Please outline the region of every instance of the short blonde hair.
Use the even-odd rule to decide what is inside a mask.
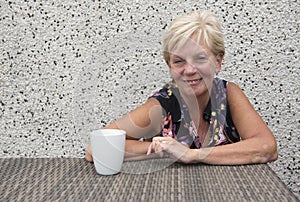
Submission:
[[[212,13],[208,11],[195,11],[191,13],[177,18],[171,23],[171,24],[168,30],[165,34],[163,40],[163,54],[165,61],[169,62],[170,58],[170,54],[176,47],[184,45],[194,34],[197,38],[197,42],[205,46],[215,55],[221,54],[225,55],[224,37],[221,28],[221,26],[216,16]]]

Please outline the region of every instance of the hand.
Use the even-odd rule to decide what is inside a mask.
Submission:
[[[85,157],[87,161],[92,162],[93,162],[93,159],[91,149],[91,145],[89,144],[86,149]]]
[[[185,145],[178,142],[174,139],[170,137],[154,137],[151,144],[150,144],[148,148],[147,155],[150,155],[152,152],[157,153],[162,157],[166,155],[177,160],[178,161],[185,163],[189,163],[191,162],[190,157],[191,149],[190,149],[186,146]]]

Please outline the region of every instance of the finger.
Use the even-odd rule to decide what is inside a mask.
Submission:
[[[153,147],[152,149],[153,145],[153,142],[148,146],[147,155],[150,155],[152,151]]]
[[[154,137],[152,141],[155,142],[161,142],[166,138],[164,137]]]

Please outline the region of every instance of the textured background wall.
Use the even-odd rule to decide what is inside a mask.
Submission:
[[[32,1],[0,0],[0,57],[1,61],[0,72],[0,157],[67,157],[72,156],[83,157],[88,131],[92,128],[103,126],[144,102],[150,94],[169,80],[168,72],[161,55],[161,43],[162,35],[170,21],[178,15],[196,9],[208,9],[213,11],[219,16],[226,38],[226,54],[221,77],[234,81],[240,85],[274,133],[278,142],[279,152],[279,159],[270,165],[283,181],[299,196],[299,140],[300,130],[299,105],[299,1],[286,0],[261,2],[262,1],[221,1],[217,0],[195,1],[164,0],[158,1],[140,0],[104,1],[48,1],[36,0]]]

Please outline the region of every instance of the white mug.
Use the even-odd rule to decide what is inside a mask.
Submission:
[[[114,129],[101,129],[97,130],[93,130],[90,135],[92,154],[95,168],[98,174],[105,175],[111,175],[119,173],[121,170],[124,159],[125,141],[126,132],[124,130]]]

